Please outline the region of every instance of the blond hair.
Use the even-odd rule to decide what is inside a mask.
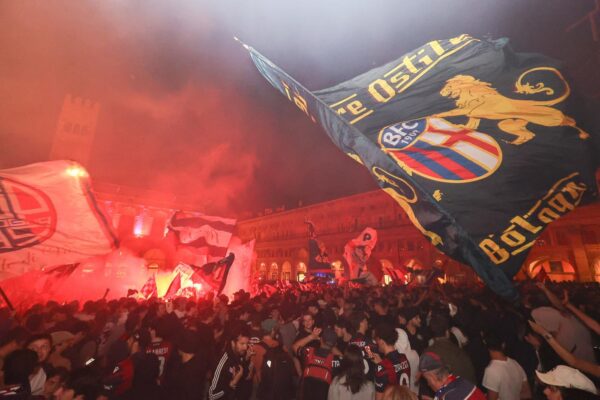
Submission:
[[[398,385],[394,385],[386,388],[383,395],[383,400],[418,400],[417,396],[412,392],[410,390],[407,386]]]

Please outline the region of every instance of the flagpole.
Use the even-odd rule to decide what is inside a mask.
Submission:
[[[250,46],[246,44],[242,41],[236,36],[234,36],[233,39],[242,45],[246,50],[250,50]]]
[[[14,311],[15,309],[5,292],[0,286],[0,294],[11,311]]]

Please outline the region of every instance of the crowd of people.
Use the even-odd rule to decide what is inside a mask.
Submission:
[[[335,285],[316,283],[286,287],[274,293],[253,296],[241,290],[230,299],[209,293],[201,299],[187,298],[139,300],[128,298],[59,304],[51,301],[18,312],[5,308],[0,309],[0,329],[1,399],[122,399],[285,400],[524,399],[596,399],[600,374],[597,343],[600,332],[600,291],[597,283],[542,284],[529,281],[520,284],[521,301],[508,304],[483,287],[469,288],[434,282],[424,287]]]

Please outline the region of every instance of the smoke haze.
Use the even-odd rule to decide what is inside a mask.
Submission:
[[[295,2],[271,0],[241,1],[148,0],[144,1],[10,1],[0,2],[0,169],[47,160],[61,107],[66,94],[84,97],[102,104],[91,159],[86,166],[95,180],[150,189],[191,198],[207,212],[233,216],[267,207],[313,203],[376,188],[366,170],[339,152],[322,131],[264,81],[255,70],[244,50],[232,38],[237,36],[267,56],[312,90],[329,86],[391,60],[431,39],[454,36],[463,33],[510,37],[516,50],[542,52],[565,60],[573,66],[575,75],[598,79],[597,60],[587,60],[593,51],[589,28],[584,27],[567,34],[563,30],[594,6],[590,0],[533,0],[498,2],[490,0],[422,1],[381,0],[362,2],[336,0]]]

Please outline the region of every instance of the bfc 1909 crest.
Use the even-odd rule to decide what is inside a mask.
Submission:
[[[40,190],[20,182],[0,176],[0,253],[15,251],[40,244],[52,236],[56,228],[56,212],[49,197]]]
[[[410,174],[414,173],[432,180],[450,183],[465,183],[482,179],[490,175],[502,164],[502,153],[498,144],[491,136],[477,131],[454,125],[441,118],[425,118],[417,120],[400,122],[386,127],[381,130],[378,139],[379,145],[388,154],[406,171]]]

